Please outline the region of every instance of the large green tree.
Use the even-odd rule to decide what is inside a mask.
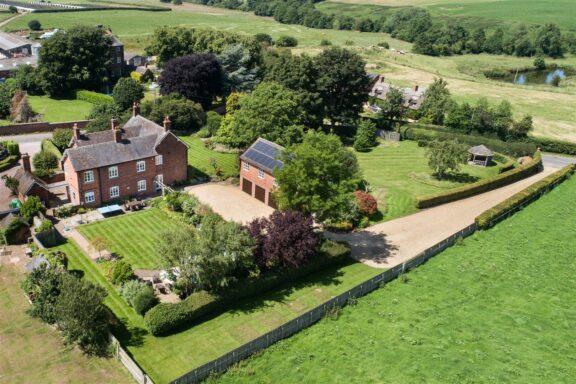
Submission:
[[[387,120],[401,120],[405,113],[404,101],[404,97],[402,91],[394,87],[392,87],[386,95],[385,99],[381,106],[382,110],[380,113],[380,118]]]
[[[318,88],[323,101],[325,116],[331,121],[332,127],[338,123],[349,123],[357,119],[359,114],[362,110],[362,106],[368,97],[368,93],[369,79],[366,73],[364,60],[356,53],[345,49],[334,47],[325,50],[316,57],[316,63],[319,74],[318,83]]]
[[[253,240],[245,229],[233,222],[227,222],[215,215],[208,215],[202,219],[199,229],[185,225],[179,227],[163,233],[157,246],[157,251],[169,267],[176,266],[180,268],[180,275],[177,282],[178,287],[188,294],[200,290],[207,290],[212,291],[225,287],[235,280],[240,272],[253,268],[253,256],[252,252]]]
[[[185,98],[175,93],[168,95],[160,98],[154,102],[145,102],[142,106],[142,113],[157,124],[162,125],[166,116],[170,116],[171,126],[173,130],[190,133],[198,130],[206,123],[206,115],[201,105]]]
[[[222,53],[218,55],[218,59],[225,73],[225,86],[228,91],[251,91],[261,80],[261,70],[259,66],[255,64],[253,59],[250,55],[250,51],[241,44],[237,44],[226,47]]]
[[[444,118],[452,102],[450,92],[447,87],[447,81],[438,77],[426,91],[424,96],[425,98],[419,110],[421,116],[429,120],[431,123],[441,125],[444,123]]]
[[[107,293],[103,288],[70,274],[62,274],[61,293],[57,298],[55,308],[56,322],[67,343],[76,344],[85,352],[89,354],[104,355],[108,344],[108,319],[107,310],[103,303]]]
[[[64,32],[58,32],[51,38],[46,40],[40,50],[39,67],[39,76],[42,80],[44,91],[53,96],[60,96],[76,89],[83,89],[98,90],[106,83],[110,61],[110,55],[111,39],[99,28],[88,26],[75,26]]]
[[[121,110],[126,110],[132,107],[133,103],[139,101],[144,98],[144,88],[141,83],[131,78],[120,78],[113,90],[113,94],[114,102],[118,105]]]
[[[448,141],[433,140],[429,145],[428,150],[428,164],[438,178],[443,178],[449,170],[455,172],[459,170],[461,165],[466,161],[467,157],[466,146],[460,143],[456,140]]]
[[[263,82],[256,87],[252,94],[243,96],[239,99],[240,109],[235,112],[230,119],[224,119],[217,136],[217,141],[234,148],[245,148],[259,137],[273,141],[281,145],[286,146],[299,142],[302,138],[305,122],[310,118],[301,104],[301,95],[297,92],[289,90],[277,83],[271,82]]]
[[[294,145],[286,149],[283,154],[284,168],[276,171],[276,177],[280,188],[276,198],[281,208],[295,210],[310,214],[314,214],[318,220],[324,220],[332,218],[338,211],[340,206],[350,200],[350,195],[354,190],[360,177],[358,164],[355,155],[343,146],[340,140],[336,135],[313,131],[308,131],[301,144]]]

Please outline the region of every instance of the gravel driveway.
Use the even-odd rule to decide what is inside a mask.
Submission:
[[[214,211],[222,216],[225,220],[239,222],[237,223],[245,224],[251,221],[255,218],[264,217],[268,217],[275,210],[270,207],[241,191],[237,186],[209,183],[185,188],[187,192],[197,197],[201,202],[210,206]]]

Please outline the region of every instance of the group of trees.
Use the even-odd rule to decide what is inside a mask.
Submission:
[[[268,219],[257,219],[245,227],[233,222],[227,222],[189,195],[173,193],[164,198],[166,206],[177,212],[181,212],[185,223],[176,228],[163,232],[157,247],[157,252],[163,259],[167,267],[178,267],[179,271],[176,283],[177,288],[185,295],[202,290],[214,292],[225,288],[242,278],[255,277],[263,273],[281,268],[294,269],[303,266],[314,256],[319,240],[313,230],[313,221],[310,216],[296,212],[276,212]]]
[[[305,129],[320,128],[326,117],[334,128],[339,125],[353,123],[357,118],[367,97],[366,91],[369,81],[364,68],[365,63],[359,55],[343,48],[328,48],[314,58],[306,55],[296,56],[286,53],[270,52],[266,57],[264,81],[256,87],[251,94],[240,94],[237,99],[229,98],[227,114],[215,139],[228,146],[236,148],[245,148],[258,137],[263,137],[285,146],[301,141]]]
[[[53,261],[57,258],[50,258],[50,265],[46,264],[41,265],[28,274],[22,284],[23,289],[32,302],[29,312],[31,316],[36,317],[47,323],[56,325],[67,344],[75,344],[88,354],[107,355],[109,320],[109,316],[103,302],[106,296],[106,291],[102,288],[67,272],[65,268],[66,263],[57,263]]]
[[[319,1],[299,0],[254,0],[246,2],[235,0],[195,0],[195,2],[215,6],[252,11],[261,16],[273,16],[277,21],[287,24],[298,24],[313,28],[326,29],[355,30],[362,32],[386,32],[399,39],[414,43],[414,51],[418,53],[437,56],[444,55],[485,52],[495,54],[506,54],[520,56],[531,56],[535,54],[541,54],[553,57],[561,57],[565,51],[576,52],[576,36],[572,33],[562,33],[556,24],[550,23],[539,26],[528,26],[521,24],[509,29],[496,28],[487,34],[484,27],[472,28],[469,23],[452,20],[444,20],[432,17],[428,10],[416,7],[400,7],[387,17],[372,18],[368,17],[356,18],[346,15],[332,15],[320,11],[313,5]]]

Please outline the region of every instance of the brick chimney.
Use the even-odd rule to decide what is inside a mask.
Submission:
[[[78,123],[74,123],[73,128],[73,137],[75,140],[79,140],[81,135],[80,130],[77,124]]]
[[[118,120],[116,118],[112,118],[111,121],[111,128],[113,132],[120,127],[118,127],[119,123],[118,125]]]
[[[170,121],[169,116],[166,116],[163,122],[163,127],[164,125],[165,132],[167,132],[171,130],[171,119]]]
[[[122,132],[120,128],[118,128],[114,130],[114,141],[118,143],[122,141]]]
[[[140,103],[138,102],[134,102],[133,105],[133,117],[140,115]]]
[[[31,173],[31,170],[30,157],[27,153],[23,153],[21,156],[23,167],[25,171]]]

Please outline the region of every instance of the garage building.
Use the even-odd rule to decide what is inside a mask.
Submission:
[[[285,148],[277,144],[259,137],[240,157],[241,162],[240,177],[240,188],[246,193],[271,207],[276,208],[276,204],[272,194],[277,187],[276,179],[273,175],[274,169],[282,169],[284,163],[277,157]]]

